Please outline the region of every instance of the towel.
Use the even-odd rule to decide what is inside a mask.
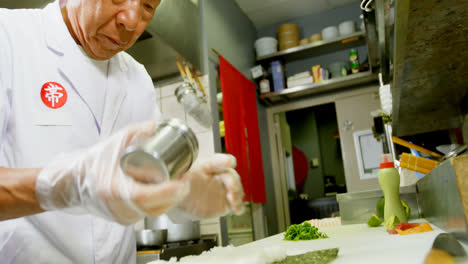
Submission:
[[[256,86],[241,73],[223,57],[219,56],[220,66],[219,64],[221,85],[223,96],[223,112],[225,128],[225,134],[226,150],[237,158],[238,164],[236,169],[240,176],[245,194],[245,201],[250,201],[256,203],[265,203],[266,199],[263,166],[261,152],[257,111]]]

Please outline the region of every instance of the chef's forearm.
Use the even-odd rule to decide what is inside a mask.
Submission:
[[[45,211],[40,206],[35,193],[35,188],[37,176],[39,175],[40,169],[12,169],[0,167],[0,221],[3,220],[11,219],[34,214]]]

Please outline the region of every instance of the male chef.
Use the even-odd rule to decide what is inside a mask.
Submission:
[[[0,254],[0,263],[135,263],[135,242],[132,224],[146,216],[155,216],[166,213],[175,218],[216,217],[230,212],[241,213],[243,193],[239,178],[234,169],[237,161],[231,155],[217,154],[210,159],[195,163],[182,179],[156,184],[144,183],[145,175],[125,175],[120,168],[119,160],[124,149],[153,133],[160,119],[152,81],[143,67],[124,51],[133,45],[152,19],[161,0],[61,0],[47,5],[44,9],[18,10],[0,9]]]

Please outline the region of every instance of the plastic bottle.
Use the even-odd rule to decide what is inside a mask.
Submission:
[[[392,158],[391,154],[382,154],[380,162],[380,170],[378,173],[378,180],[382,190],[384,194],[385,201],[384,214],[384,221],[388,221],[386,220],[393,215],[397,216],[400,222],[407,222],[407,218],[404,207],[402,205],[399,194],[400,178],[398,171],[394,166],[393,158]]]
[[[358,53],[356,49],[351,49],[349,55],[350,60],[351,64],[351,67],[352,73],[358,73],[360,68],[359,57],[358,58]]]

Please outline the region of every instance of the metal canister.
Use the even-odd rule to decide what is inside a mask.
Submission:
[[[149,138],[141,143],[127,148],[121,159],[121,168],[127,175],[131,175],[135,178],[140,181],[151,183],[158,183],[170,179],[174,179],[179,177],[188,170],[198,155],[198,142],[196,136],[188,126],[178,119],[169,119],[160,124],[153,135]]]

